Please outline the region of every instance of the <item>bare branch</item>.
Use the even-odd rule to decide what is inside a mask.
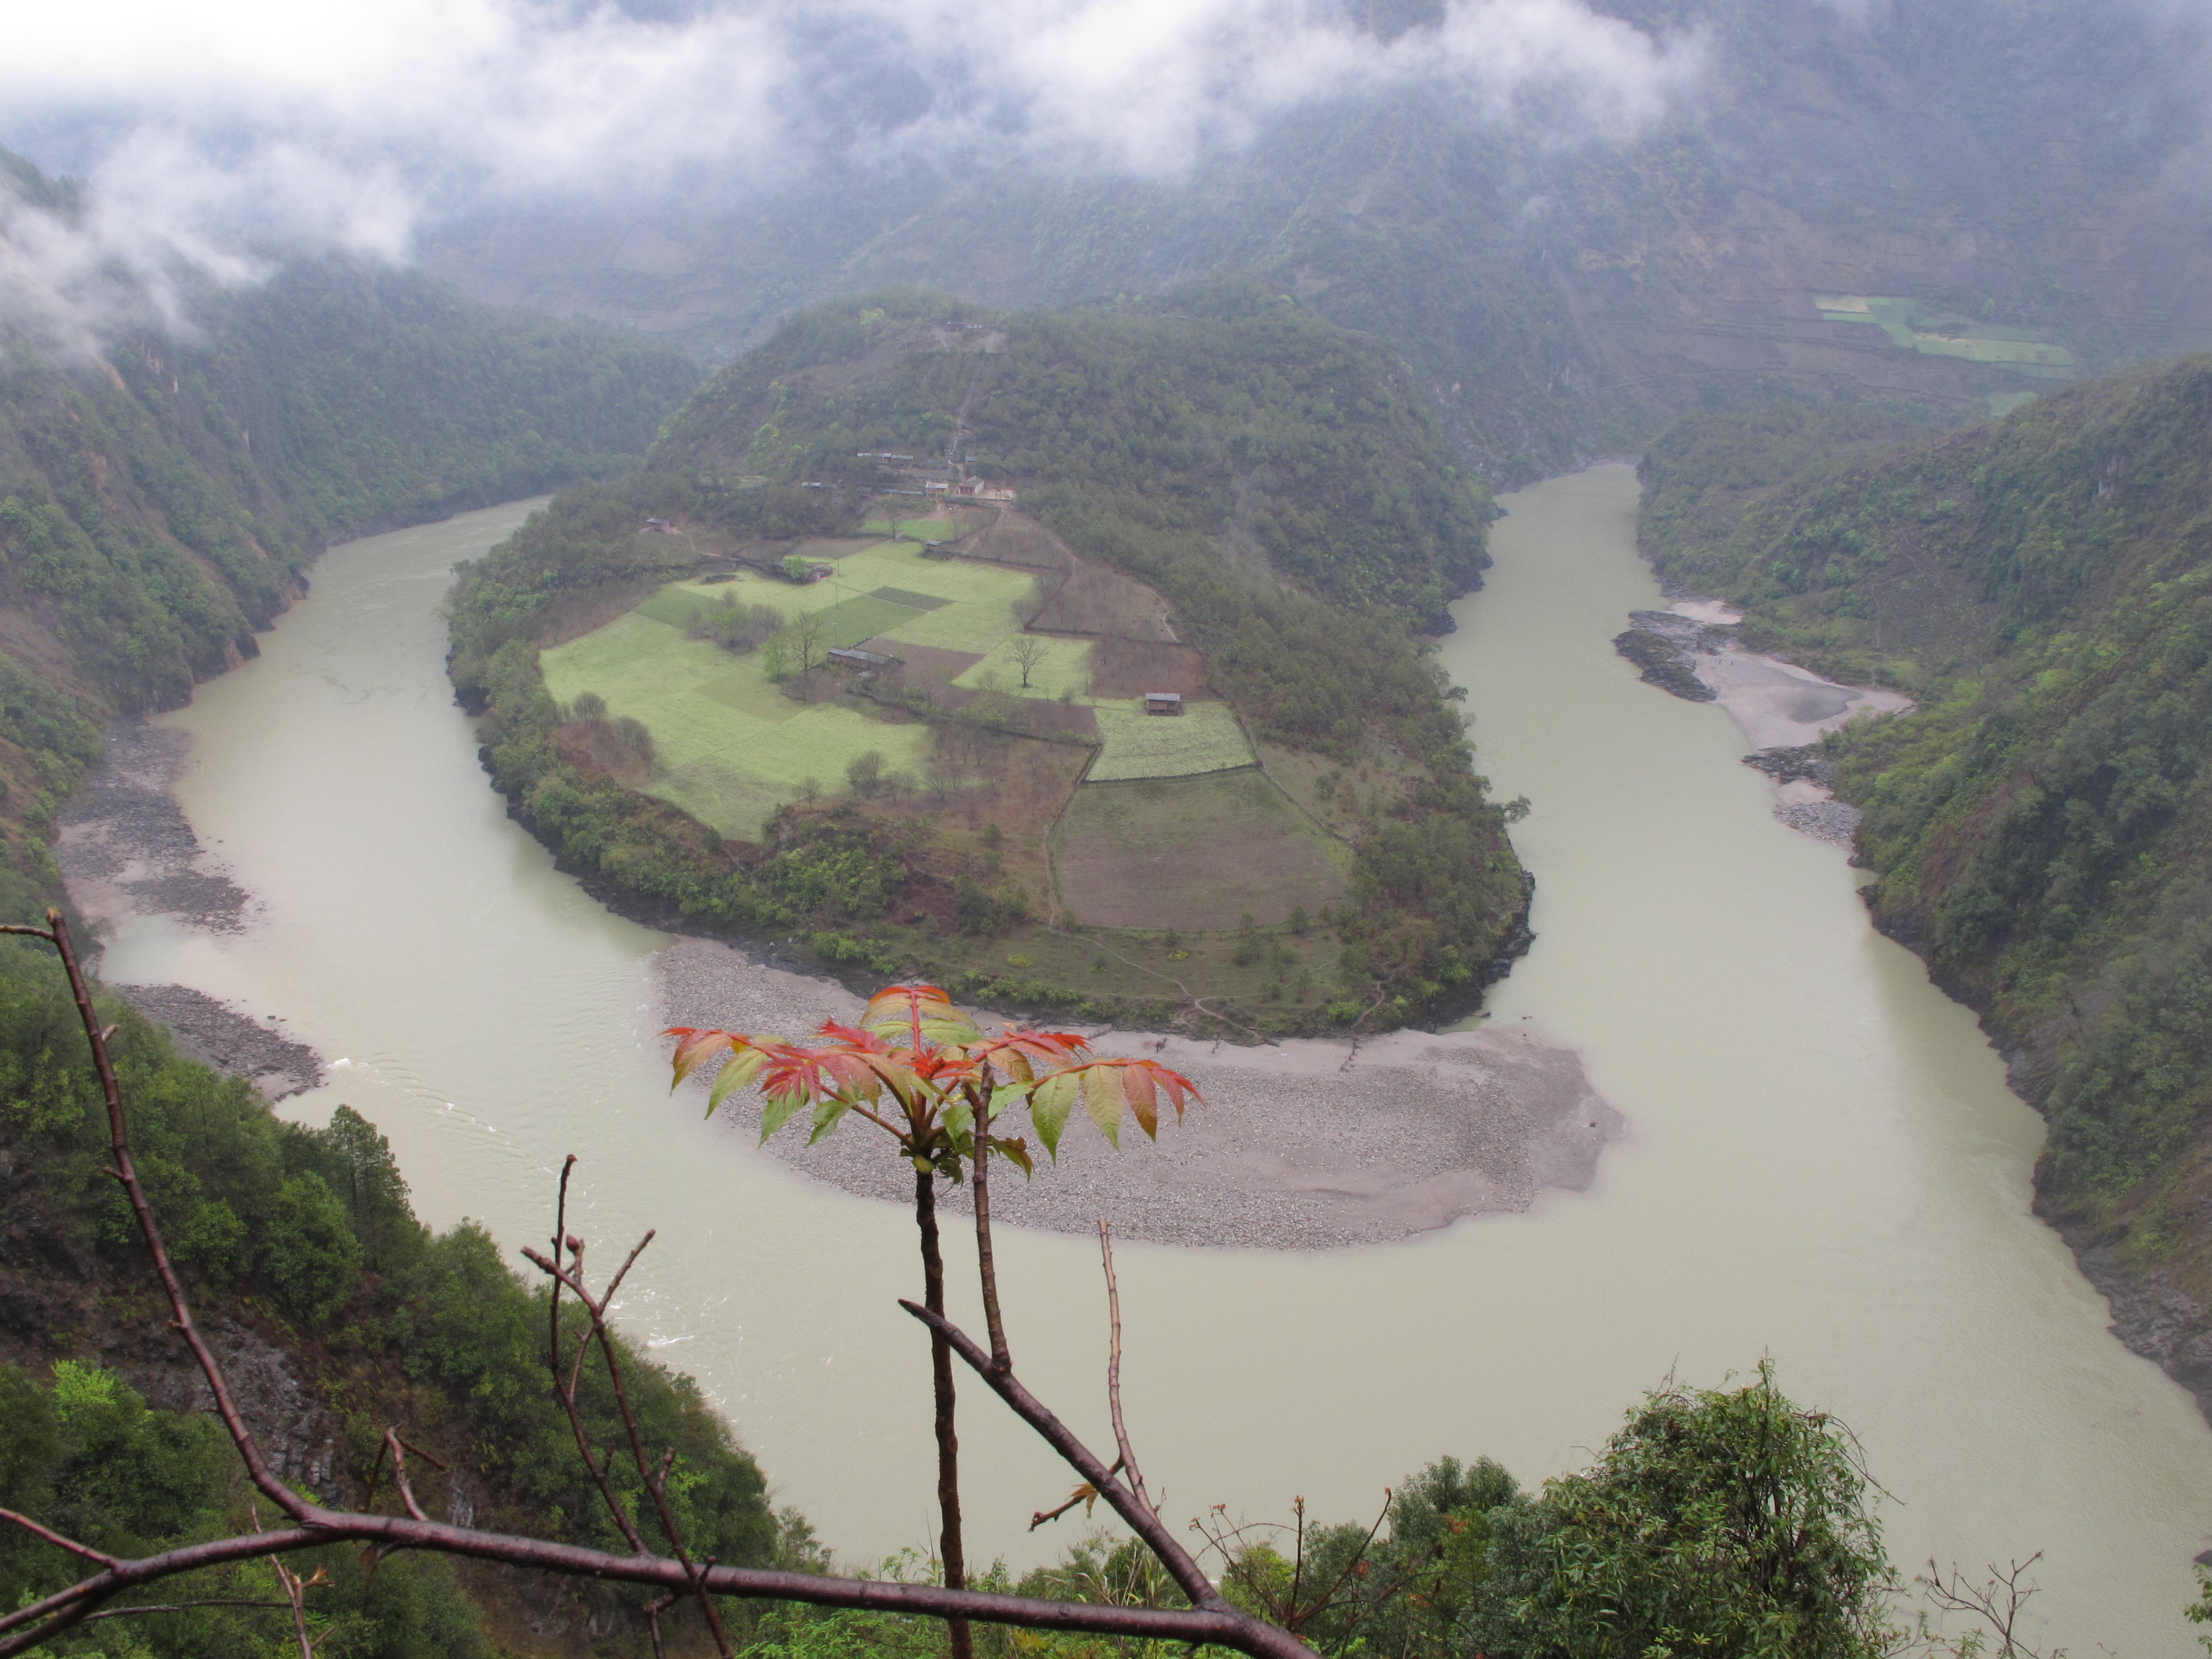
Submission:
[[[1067,1514],[1079,1504],[1089,1513],[1100,1495],[1096,1487],[1085,1483],[1078,1486],[1066,1501],[1051,1510],[1034,1512],[1027,1530],[1032,1531]],[[1111,1472],[1118,1472],[1123,1468],[1118,1459]]]
[[[971,1340],[943,1316],[903,1299],[899,1305],[941,1336],[1008,1406],[1091,1485],[1159,1559],[1195,1607],[1210,1609],[1231,1607],[1170,1531],[1052,1413],[1032,1395],[1010,1371],[999,1372]]]
[[[789,1571],[710,1565],[695,1570],[668,1558],[632,1555],[405,1518],[313,1509],[314,1525],[218,1540],[122,1562],[37,1603],[0,1616],[0,1659],[23,1653],[88,1617],[98,1606],[138,1585],[240,1560],[347,1541],[435,1552],[574,1577],[634,1583],[689,1595],[696,1570],[713,1595],[1006,1625],[1020,1627],[1226,1646],[1260,1659],[1312,1659],[1311,1652],[1288,1633],[1251,1619],[1217,1596],[1218,1607],[1177,1609],[1103,1607],[894,1581],[846,1579]]]
[[[52,1530],[32,1519],[9,1510],[0,1509],[0,1520],[15,1525],[52,1546],[104,1566],[115,1566],[117,1559]]]
[[[303,1521],[315,1508],[285,1486],[270,1467],[231,1395],[223,1370],[199,1333],[136,1170],[117,1078],[107,1048],[106,1031],[97,1019],[89,989],[76,957],[65,920],[58,908],[46,911],[50,932],[9,925],[6,931],[49,938],[60,956],[88,1042],[106,1103],[113,1164],[110,1171],[123,1187],[172,1309],[172,1322],[191,1350],[213,1395],[216,1408],[255,1486],[295,1521]]]
[[[173,1603],[137,1604],[105,1609],[86,1615],[79,1623],[89,1624],[112,1619],[170,1613],[217,1607],[276,1610],[289,1608],[290,1601],[262,1601],[243,1598],[206,1598]]]
[[[633,1462],[678,1562],[694,1574],[690,1585],[719,1650],[726,1659],[733,1651],[719,1612],[690,1559],[667,1493],[665,1476],[675,1455],[672,1447],[657,1475],[629,1398],[626,1381],[605,1315],[622,1282],[658,1231],[648,1231],[629,1254],[604,1292],[594,1297],[582,1279],[583,1241],[565,1235],[565,1206],[568,1179],[576,1160],[573,1153],[563,1163],[556,1218],[556,1251],[567,1244],[574,1267],[568,1269],[527,1248],[521,1253],[555,1280],[549,1360],[578,1449],[625,1538],[641,1556],[649,1553],[635,1524],[615,1496],[606,1465],[592,1456],[584,1431],[576,1393],[583,1352],[591,1343],[598,1346],[613,1389],[617,1410],[629,1439]],[[589,1317],[589,1330],[566,1380],[562,1379],[558,1346],[558,1294],[563,1285],[574,1293]],[[660,1639],[656,1614],[648,1620],[657,1649]]]
[[[2018,1621],[2028,1601],[2039,1591],[2036,1583],[2022,1581],[2043,1555],[2039,1550],[2025,1560],[2014,1559],[2005,1570],[1989,1563],[1990,1580],[1978,1585],[1969,1581],[1954,1564],[1947,1575],[1931,1559],[1920,1579],[1927,1598],[1940,1613],[1966,1613],[1988,1624],[1997,1642],[1992,1659],[2063,1659],[2065,1649],[2054,1650],[2047,1656],[2021,1641],[2017,1633]]]
[[[1148,1495],[1125,1426],[1120,1387],[1121,1333],[1117,1285],[1111,1249],[1110,1223],[1102,1217],[1097,1224],[1109,1316],[1109,1357],[1108,1370],[1108,1391],[1111,1420],[1118,1454],[1115,1468],[1126,1471],[1133,1496],[1157,1521],[1157,1509]]]
[[[395,1483],[408,1514],[414,1519],[425,1521],[428,1518],[422,1510],[411,1489],[406,1472],[404,1443],[393,1430],[387,1428],[383,1439],[390,1452],[394,1469]]]

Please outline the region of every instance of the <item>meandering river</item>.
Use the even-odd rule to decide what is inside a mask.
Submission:
[[[1497,1455],[1528,1482],[1589,1461],[1641,1390],[1668,1376],[1710,1385],[1771,1356],[1785,1389],[1850,1422],[1892,1500],[1882,1508],[1892,1551],[1907,1571],[1930,1554],[1971,1567],[2044,1551],[2035,1613],[2046,1638],[2140,1658],[2189,1653],[2190,1557],[2212,1543],[2212,1435],[2184,1393],[2106,1334],[2104,1305],[2027,1204],[2040,1121],[2009,1094],[1972,1017],[1930,988],[1914,958],[1871,932],[1842,854],[1779,826],[1725,716],[1643,686],[1608,641],[1657,590],[1633,553],[1633,472],[1607,465],[1508,496],[1489,587],[1462,603],[1443,660],[1470,692],[1481,763],[1502,793],[1534,804],[1515,836],[1538,880],[1535,950],[1495,995],[1489,1017],[1574,1046],[1630,1127],[1591,1189],[1400,1244],[1318,1255],[1123,1247],[1131,1430],[1170,1509],[1281,1515],[1299,1493],[1324,1517],[1371,1516],[1383,1487],[1439,1454]],[[254,663],[207,685],[172,722],[193,734],[178,795],[204,841],[261,902],[246,933],[210,937],[158,918],[127,925],[108,947],[112,978],[185,982],[283,1020],[335,1064],[330,1086],[281,1109],[309,1121],[349,1101],[390,1134],[426,1220],[481,1219],[510,1250],[544,1237],[561,1157],[580,1156],[581,1230],[608,1251],[657,1226],[621,1317],[703,1383],[793,1503],[850,1559],[923,1543],[930,1528],[924,1344],[891,1302],[915,1287],[908,1218],[806,1182],[668,1096],[654,1024],[653,933],[607,915],[503,815],[441,673],[447,572],[519,522],[519,505],[333,549]],[[1033,1384],[1090,1432],[1103,1430],[1103,1314],[1095,1253],[1068,1237],[1018,1234],[1001,1246],[1015,1354]],[[973,1553],[1027,1562],[1058,1543],[1023,1528],[1072,1485],[973,1389],[963,1399]]]

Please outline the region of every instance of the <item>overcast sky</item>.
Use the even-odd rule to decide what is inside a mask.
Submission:
[[[1522,118],[1540,103],[1544,137],[1566,142],[1631,137],[1696,94],[1705,46],[1695,34],[1656,39],[1574,0],[1451,0],[1442,27],[1413,31],[1386,46],[1301,0],[866,0],[831,8],[775,0],[662,5],[659,18],[610,7],[521,0],[9,0],[8,51],[0,64],[0,140],[87,174],[100,190],[104,237],[130,242],[126,222],[207,254],[239,223],[259,216],[305,236],[401,257],[427,216],[491,198],[646,190],[705,166],[726,177],[775,177],[825,125],[869,124],[874,149],[944,154],[1021,146],[1040,163],[1173,176],[1210,147],[1243,143],[1270,112],[1302,102],[1429,80],[1449,87],[1475,121]]]

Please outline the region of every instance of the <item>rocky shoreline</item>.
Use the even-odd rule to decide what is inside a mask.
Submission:
[[[1837,685],[1785,661],[1741,650],[1733,630],[1738,616],[1719,601],[1686,596],[1673,598],[1671,610],[1631,611],[1632,629],[1614,638],[1615,651],[1640,667],[1642,679],[1687,701],[1719,703],[1756,749],[1743,761],[1776,783],[1775,817],[1790,829],[1856,855],[1856,836],[1863,815],[1858,808],[1834,799],[1835,768],[1815,746],[1820,736],[1866,713],[1909,711],[1911,701],[1885,690]]]
[[[186,734],[139,720],[120,720],[105,732],[101,763],[72,795],[61,817],[55,852],[71,902],[91,926],[95,945],[131,917],[165,914],[206,933],[235,934],[252,921],[254,902],[201,844],[169,789],[186,752]],[[177,984],[131,985],[111,982],[111,988],[172,1033],[180,1051],[225,1073],[246,1078],[272,1101],[313,1089],[325,1081],[322,1064],[313,1049],[287,1036],[277,1023],[255,1017],[195,989]]]
[[[1006,1180],[994,1188],[994,1213],[1010,1224],[1087,1234],[1103,1215],[1125,1237],[1188,1246],[1316,1249],[1389,1242],[1476,1214],[1527,1211],[1545,1189],[1587,1190],[1605,1145],[1623,1136],[1622,1119],[1589,1088],[1577,1054],[1522,1034],[1487,1030],[1435,1034],[1408,1030],[1368,1041],[1296,1039],[1259,1048],[1112,1030],[1089,1033],[1100,1053],[1152,1056],[1191,1077],[1206,1097],[1181,1125],[1164,1124],[1157,1145],[1129,1130],[1118,1153],[1079,1123],[1032,1181]],[[658,963],[667,1023],[801,1036],[828,1018],[850,1019],[860,1005],[842,986],[772,968],[723,943],[678,938]],[[810,1148],[804,1123],[793,1122],[769,1140],[768,1151],[804,1173],[852,1193],[898,1203],[910,1202],[911,1176],[878,1130],[856,1122]],[[761,1101],[751,1091],[725,1109],[734,1129],[757,1136]],[[966,1190],[954,1188],[943,1200],[956,1212],[966,1205]]]

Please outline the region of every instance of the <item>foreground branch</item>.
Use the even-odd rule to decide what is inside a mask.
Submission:
[[[692,1567],[670,1558],[624,1554],[407,1518],[325,1510],[309,1505],[314,1524],[186,1547],[136,1560],[124,1561],[38,1603],[0,1617],[0,1659],[27,1651],[88,1618],[100,1605],[131,1589],[185,1573],[255,1558],[349,1542],[441,1553],[573,1577],[636,1584],[690,1596],[696,1572],[711,1595],[1005,1625],[1024,1628],[1223,1645],[1261,1659],[1312,1659],[1311,1652],[1281,1631],[1261,1624],[1224,1602],[1220,1611],[1109,1607],[879,1580],[858,1580],[767,1569]]]

